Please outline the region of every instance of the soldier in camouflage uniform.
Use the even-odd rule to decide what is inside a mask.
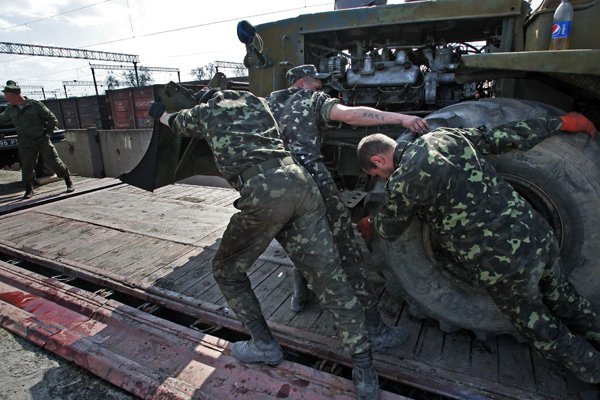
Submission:
[[[22,181],[25,186],[24,200],[30,198],[34,195],[33,184],[35,177],[35,168],[38,157],[41,153],[43,159],[59,177],[63,178],[67,187],[67,192],[72,192],[74,188],[67,166],[63,163],[51,141],[50,136],[58,125],[58,121],[52,112],[41,102],[25,98],[21,94],[21,89],[15,81],[9,80],[2,91],[10,105],[0,115],[0,125],[13,124],[17,131],[18,146],[22,175]]]
[[[341,198],[333,178],[324,163],[321,153],[322,136],[318,128],[334,123],[341,122],[363,126],[386,125],[394,124],[406,126],[419,133],[425,133],[428,129],[426,121],[421,118],[402,114],[382,111],[369,107],[348,107],[340,104],[340,100],[332,98],[321,91],[322,85],[321,80],[327,78],[330,74],[318,73],[314,65],[301,65],[291,69],[285,74],[290,88],[271,93],[267,100],[270,108],[281,129],[285,145],[314,178],[325,201],[327,217],[337,247],[339,251],[343,267],[355,292],[362,304],[367,322],[367,327],[375,349],[380,349],[400,345],[408,336],[406,330],[400,327],[394,328],[387,326],[383,321],[377,307],[377,298],[368,282],[361,251],[355,237],[350,214]],[[305,280],[300,271],[294,270],[294,276],[291,309],[297,312],[301,311],[308,300],[309,292]]]
[[[233,204],[240,211],[232,216],[213,261],[213,274],[230,307],[251,334],[251,340],[234,343],[232,353],[242,362],[263,362],[267,364],[278,364],[283,358],[282,350],[271,334],[247,275],[248,270],[275,237],[280,242],[296,266],[301,269],[313,287],[324,309],[332,313],[343,346],[350,354],[354,363],[353,378],[361,399],[377,399],[379,391],[377,376],[372,364],[371,343],[368,336],[362,311],[341,267],[330,230],[324,218],[325,208],[316,185],[306,170],[295,162],[289,151],[285,150],[278,127],[264,100],[247,92],[210,90],[202,96],[198,106],[172,114],[167,113],[163,104],[154,102],[149,112],[178,135],[198,137],[206,140],[214,155],[217,167],[224,178],[240,192],[240,198]]]
[[[460,264],[475,275],[497,305],[529,343],[547,358],[561,363],[580,379],[590,383],[600,383],[600,322],[590,303],[580,295],[561,273],[558,244],[548,223],[507,183],[481,155],[501,153],[513,149],[529,149],[544,139],[561,131],[573,132],[584,131],[593,136],[597,130],[582,114],[570,113],[559,118],[540,118],[509,124],[494,130],[439,128],[411,142],[401,140],[397,142],[381,134],[367,136],[359,143],[358,152],[361,167],[366,173],[387,179],[388,203],[378,214],[359,220],[359,231],[368,240],[374,230],[383,239],[393,240],[398,239],[415,215],[429,225],[442,246],[451,253]]]

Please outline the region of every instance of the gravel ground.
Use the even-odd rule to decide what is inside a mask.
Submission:
[[[74,364],[64,360],[13,334],[4,329],[0,328],[0,400],[133,400],[137,398],[127,393],[80,368]]]

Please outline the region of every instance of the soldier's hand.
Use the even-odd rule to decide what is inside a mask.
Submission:
[[[370,216],[369,216],[362,218],[357,224],[357,228],[364,240],[368,243],[372,240],[373,230]]]
[[[155,119],[159,120],[162,115],[166,112],[166,107],[163,103],[156,101],[152,102],[149,109],[148,114]]]
[[[422,118],[417,116],[405,115],[404,121],[403,121],[402,125],[410,130],[414,133],[420,136],[428,132],[429,132],[429,128],[428,124],[426,120]]]
[[[587,118],[581,114],[576,112],[570,112],[560,117],[563,123],[561,130],[568,132],[584,132],[588,134],[592,137],[595,137],[596,132],[596,128],[592,122]]]

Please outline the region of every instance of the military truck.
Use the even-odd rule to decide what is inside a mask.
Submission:
[[[560,1],[545,0],[533,11],[528,2],[517,0],[438,0],[348,9],[305,15],[256,26],[255,38],[246,41],[247,54],[244,61],[249,70],[250,91],[262,96],[286,86],[285,73],[290,67],[309,63],[332,75],[324,89],[347,105],[367,105],[386,110],[426,116],[431,126],[475,127],[485,125],[489,127],[537,115],[557,115],[574,110],[583,113],[600,127],[600,43],[592,31],[595,21],[600,20],[600,2],[596,0],[573,0],[574,14],[569,50],[549,51],[553,14]],[[600,292],[596,289],[600,274],[599,252],[595,245],[599,237],[600,175],[600,142],[582,136],[574,137],[555,136],[526,152],[514,152],[492,158],[496,169],[551,223],[561,244],[561,254],[568,277],[595,305],[600,306]],[[504,332],[518,336],[488,297],[436,243],[425,225],[415,222],[397,242],[377,242],[372,245],[375,262],[387,272],[387,290],[409,302],[413,315],[438,319],[443,330],[470,329],[481,339]],[[366,178],[357,167],[355,147],[361,137],[376,130],[397,138],[404,131],[399,127],[360,128],[339,126],[325,130],[323,153],[342,190],[352,194],[365,190],[364,209],[370,213],[385,202],[383,182]]]
[[[249,70],[250,90],[261,97],[286,86],[285,72],[293,66],[310,63],[331,74],[325,90],[350,105],[364,105],[426,117],[432,127],[441,126],[464,127],[493,126],[538,115],[557,115],[573,110],[581,112],[600,125],[600,42],[595,40],[592,28],[600,16],[600,0],[573,0],[574,18],[569,50],[549,51],[553,13],[560,0],[546,0],[534,11],[528,2],[518,0],[437,0],[339,10],[298,16],[253,27],[249,21],[241,21],[238,35],[248,51],[243,61]],[[559,135],[546,140],[527,152],[516,151],[491,158],[497,170],[550,222],[560,243],[565,272],[580,291],[600,308],[600,291],[596,290],[600,276],[599,251],[596,246],[600,233],[600,135],[594,140],[583,134],[573,136]],[[436,319],[443,330],[469,329],[482,339],[502,333],[519,336],[489,298],[439,245],[424,225],[416,220],[397,242],[375,241],[372,245],[373,261],[386,274],[386,290],[409,303],[413,316]],[[325,129],[323,151],[327,163],[357,217],[375,210],[385,202],[384,182],[369,178],[360,171],[356,158],[356,143],[367,134],[379,131],[394,137],[406,134],[402,127],[359,128],[342,125]],[[208,147],[199,140],[173,137],[166,127],[158,125],[148,152],[137,168],[122,179],[127,182],[150,190],[194,174],[216,173]],[[195,104],[189,92],[171,83],[160,95],[170,112]]]

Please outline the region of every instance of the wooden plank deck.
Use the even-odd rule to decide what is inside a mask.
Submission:
[[[211,261],[230,216],[236,211],[232,205],[238,194],[230,189],[176,184],[151,193],[125,185],[119,185],[8,213],[0,217],[0,250],[30,255],[57,265],[66,265],[71,270],[92,275],[101,281],[159,295],[187,305],[200,304],[206,310],[224,310],[218,317],[226,314],[226,303],[211,273]],[[383,289],[381,277],[374,270],[373,281],[382,287],[379,306],[387,323],[408,327],[411,337],[404,345],[376,355],[378,371],[386,378],[456,398],[527,399],[572,399],[583,386],[563,371],[533,353],[528,346],[516,342],[510,337],[500,337],[482,343],[466,332],[443,333],[433,322],[412,320],[402,302],[393,298]],[[250,279],[266,315],[280,339],[296,334],[297,349],[303,349],[303,340],[323,352],[323,357],[333,357],[341,363],[349,361],[338,346],[332,321],[328,314],[322,313],[314,296],[303,313],[292,313],[289,308],[291,288],[291,263],[275,241],[249,271]],[[0,197],[0,206],[10,200]]]

